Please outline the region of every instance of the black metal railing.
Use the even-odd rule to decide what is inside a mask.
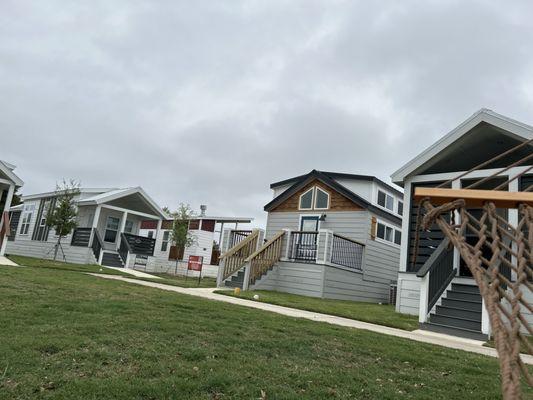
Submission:
[[[295,260],[313,263],[317,261],[317,246],[318,232],[298,231],[291,232],[289,247],[289,258]]]
[[[454,254],[453,247],[450,248],[449,243],[449,239],[445,238],[421,268],[417,274],[418,277],[423,277],[429,273],[428,294],[428,313],[429,313],[444,291],[456,275],[456,270],[453,265],[453,258]]]
[[[150,238],[142,236],[135,235],[127,233],[123,233],[123,237],[125,237],[130,247],[130,252],[137,255],[153,256],[155,248],[155,244],[156,240],[154,238]]]
[[[96,228],[94,228],[93,231],[93,238],[91,246],[94,255],[97,261],[98,262],[100,258],[100,254],[103,248],[103,242]]]
[[[363,256],[365,245],[354,240],[335,234],[333,236],[331,251],[331,262],[335,264],[359,270],[362,270]]]
[[[132,253],[130,245],[124,233],[121,233],[119,249],[118,247],[118,253],[124,264],[127,268],[127,263],[128,253]]]
[[[87,247],[89,246],[92,229],[93,228],[75,228],[72,235],[71,244],[73,246],[83,247]]]
[[[228,249],[231,249],[251,234],[253,232],[250,230],[234,230],[230,231],[230,236]]]

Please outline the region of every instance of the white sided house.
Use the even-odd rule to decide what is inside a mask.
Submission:
[[[23,186],[23,182],[14,172],[15,166],[4,161],[0,160],[0,238],[0,257],[4,256],[5,251],[7,244],[7,240],[11,233],[14,223],[9,217],[9,212],[15,190]]]
[[[96,263],[112,267],[132,267],[137,257],[145,258],[153,256],[156,239],[139,236],[141,221],[151,219],[159,225],[166,215],[154,201],[139,187],[121,189],[81,189],[75,200],[78,209],[77,226],[70,234],[62,239],[62,248],[59,252],[58,259],[73,263],[88,264]],[[54,244],[58,241],[55,232],[46,225],[46,214],[55,207],[57,197],[55,191],[25,196],[21,205],[11,208],[12,234],[9,238],[6,253],[41,258],[54,258]]]
[[[406,214],[403,222],[396,308],[398,312],[418,315],[422,328],[449,334],[484,340],[491,332],[487,311],[483,305],[478,287],[456,249],[446,246],[445,236],[436,225],[425,231],[420,230],[417,222],[419,211],[413,196],[415,188],[443,185],[448,188],[461,189],[497,173],[495,178],[482,182],[475,188],[491,190],[501,185],[506,186],[498,189],[513,192],[524,191],[533,184],[533,158],[525,165],[515,165],[516,161],[533,154],[532,146],[525,146],[514,152],[469,173],[474,168],[533,138],[533,127],[529,126],[486,109],[481,109],[461,124],[406,164],[392,175],[392,181],[404,188]],[[499,209],[498,213],[514,226],[518,225],[518,209]],[[475,216],[479,211],[472,208],[471,213]],[[473,238],[466,234],[467,242]],[[518,178],[505,183],[509,178]],[[509,269],[509,279],[513,279]],[[503,167],[510,167],[502,172]],[[532,296],[529,291],[525,296]],[[531,324],[533,319],[529,313]]]
[[[274,197],[264,208],[268,215],[264,243],[258,230],[243,238],[234,239],[237,232],[229,232],[230,242],[237,244],[223,253],[218,285],[237,286],[246,289],[258,289],[273,290],[315,297],[372,302],[388,302],[391,284],[396,282],[400,252],[403,199],[402,192],[372,176],[325,172],[314,170],[307,174],[271,184]]]
[[[189,256],[201,256],[203,261],[202,276],[217,277],[220,249],[228,244],[222,244],[224,227],[229,225],[239,229],[239,225],[252,223],[253,218],[245,217],[223,217],[206,215],[204,207],[200,215],[192,217],[188,224],[188,232],[193,241],[192,245],[181,250],[173,245],[171,232],[174,220],[166,219],[162,221],[158,230],[156,221],[142,221],[139,235],[147,237],[157,237],[153,257],[143,270],[147,272],[191,274],[196,276],[195,272],[186,272]],[[237,230],[244,235],[251,233],[251,230],[241,230]]]

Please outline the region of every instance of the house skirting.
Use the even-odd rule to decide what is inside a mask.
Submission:
[[[388,303],[389,289],[389,284],[376,282],[365,279],[361,271],[352,270],[327,264],[318,264],[281,261],[274,266],[272,270],[258,280],[250,289],[261,290],[271,290],[313,297],[344,300],[380,303]]]
[[[417,277],[415,273],[410,273],[400,272],[398,275],[397,298],[396,305],[396,311],[405,314],[418,315],[420,306],[420,291],[421,279]]]
[[[179,261],[176,266],[176,262],[171,260],[163,260],[157,257],[149,257],[145,266],[135,265],[135,256],[132,254],[128,267],[140,270],[141,271],[149,273],[166,273],[174,275],[187,275],[191,277],[198,277],[199,272],[191,270],[187,271],[188,262],[184,261]],[[214,265],[206,265],[204,264],[202,268],[202,277],[211,277],[216,278],[218,274],[218,266]]]
[[[8,241],[5,253],[8,255],[16,255],[47,259],[54,259],[54,249],[55,242],[51,241],[17,240],[15,241]],[[64,242],[62,240],[61,245],[67,262],[78,264],[97,264],[91,248],[85,247],[71,246],[69,243],[71,238],[66,238]],[[63,261],[63,256],[60,249],[57,256],[57,261]]]

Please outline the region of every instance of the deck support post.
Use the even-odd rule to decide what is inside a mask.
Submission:
[[[492,332],[491,331],[490,319],[489,314],[486,308],[486,304],[484,299],[482,297],[482,308],[481,312],[482,316],[481,321],[481,332],[486,335],[490,338]]]
[[[419,323],[423,323],[427,322],[427,318],[430,310],[428,310],[429,290],[429,278],[430,272],[425,275],[421,280],[420,285],[420,292],[419,315]]]
[[[224,269],[225,259],[221,259],[223,260],[220,260],[217,273],[217,284],[216,282],[217,287],[222,287],[223,285],[223,275]]]
[[[244,269],[245,275],[244,273],[243,287],[243,291],[244,291],[248,290],[249,286],[251,269],[251,263],[249,262],[245,264]]]

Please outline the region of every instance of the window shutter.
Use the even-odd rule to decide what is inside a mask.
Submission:
[[[372,240],[375,240],[376,234],[377,225],[377,221],[375,216],[372,216],[371,219],[371,230],[370,235]]]

